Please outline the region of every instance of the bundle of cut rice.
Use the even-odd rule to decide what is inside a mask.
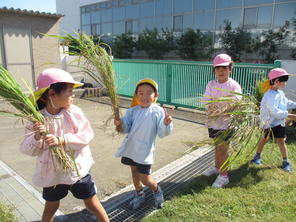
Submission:
[[[33,122],[39,122],[44,123],[44,119],[41,113],[36,108],[35,104],[31,102],[31,101],[25,94],[22,90],[20,85],[16,81],[11,74],[4,68],[0,65],[0,96],[7,102],[14,107],[14,110],[0,110],[0,114],[5,115],[10,115],[18,117]],[[74,158],[69,156],[61,146],[51,146],[50,149],[53,155],[61,166],[63,170],[68,170],[68,169],[72,170],[76,169],[77,173],[78,173],[75,162]]]

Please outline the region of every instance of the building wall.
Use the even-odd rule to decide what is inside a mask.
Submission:
[[[39,16],[35,14],[30,15],[15,12],[8,12],[0,11],[0,28],[3,32],[4,40],[1,45],[6,50],[2,50],[3,65],[9,69],[11,67],[10,71],[15,73],[13,74],[22,74],[22,72],[27,72],[32,71],[31,75],[24,73],[26,76],[25,80],[29,86],[35,87],[36,77],[43,69],[50,67],[60,67],[59,40],[56,38],[44,36],[41,33],[57,35],[59,31],[59,16]],[[25,47],[14,45],[14,41],[20,44],[23,42],[28,45]],[[22,55],[24,55],[29,58],[22,60]],[[26,62],[25,66],[22,67],[22,61]],[[31,63],[31,69],[28,67],[27,63]],[[6,61],[9,57],[11,61]]]
[[[64,34],[65,31],[69,33],[73,34],[74,31],[79,32],[80,30],[80,7],[83,5],[87,5],[103,1],[105,0],[82,0],[84,1],[78,0],[56,0],[56,5],[57,13],[65,16],[61,19],[60,30],[60,34]]]

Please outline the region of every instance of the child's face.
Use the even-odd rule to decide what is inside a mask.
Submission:
[[[218,66],[214,68],[215,75],[219,83],[223,83],[228,81],[231,71],[229,66]]]
[[[69,108],[73,101],[74,96],[73,91],[73,84],[67,84],[67,88],[58,94],[56,93],[54,93],[51,97],[54,108],[61,109],[65,108]]]
[[[150,106],[155,100],[155,98],[159,95],[154,91],[153,87],[148,84],[144,84],[140,86],[139,86],[137,90],[136,96],[139,103],[141,107],[145,107],[146,108]]]
[[[277,89],[283,89],[286,85],[287,81],[282,81],[276,80],[274,83],[274,88]]]

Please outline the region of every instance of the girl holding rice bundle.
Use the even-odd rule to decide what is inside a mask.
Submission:
[[[241,87],[236,81],[229,77],[233,67],[233,62],[230,56],[226,54],[219,54],[214,58],[213,65],[214,71],[216,78],[208,83],[205,91],[203,101],[206,105],[206,109],[207,117],[206,125],[207,125],[210,138],[214,139],[215,147],[215,165],[202,173],[202,175],[209,176],[216,174],[220,174],[218,176],[212,185],[212,187],[220,188],[223,187],[229,183],[229,179],[227,171],[227,167],[225,167],[228,156],[229,140],[232,136],[228,133],[229,123],[229,116],[224,114],[223,115],[223,110],[226,110],[229,104],[226,102],[222,102],[218,100],[225,100],[226,96],[230,96],[230,102],[234,99],[238,99],[242,98],[238,95],[233,94],[227,91],[230,91],[238,93],[242,93]]]
[[[127,134],[127,135],[115,156],[122,157],[121,162],[126,165],[130,165],[135,190],[135,194],[129,206],[133,209],[138,209],[145,200],[145,194],[143,190],[143,185],[148,186],[153,192],[155,207],[159,208],[162,207],[164,200],[163,193],[160,187],[151,175],[151,167],[154,160],[155,142],[157,135],[161,138],[170,134],[173,128],[172,121],[172,116],[166,112],[163,108],[157,105],[156,102],[158,95],[158,86],[156,82],[151,79],[143,79],[137,83],[136,88],[130,109],[128,109],[124,117],[119,120],[115,119],[114,123],[117,128],[117,130]]]
[[[94,135],[89,122],[79,108],[72,104],[73,98],[73,88],[81,86],[84,84],[75,81],[69,73],[60,69],[53,68],[44,70],[38,77],[37,82],[37,88],[32,97],[34,100],[45,120],[45,124],[37,122],[30,125],[27,129],[26,135],[20,147],[21,152],[30,156],[37,156],[36,169],[33,178],[33,182],[35,186],[43,187],[43,197],[46,201],[42,217],[42,221],[52,221],[55,213],[59,207],[60,200],[67,196],[69,190],[77,198],[83,200],[85,205],[96,217],[100,221],[109,221],[108,217],[96,195],[96,187],[89,172],[92,165],[94,163],[90,149],[89,144]],[[79,174],[79,178],[75,172],[69,169],[66,171],[60,167],[50,149],[53,146],[58,146],[74,158]]]
[[[264,84],[265,92],[260,105],[260,118],[261,122],[260,127],[264,129],[264,137],[259,140],[256,153],[254,157],[250,162],[258,165],[262,163],[261,156],[264,146],[269,140],[270,136],[274,137],[276,142],[278,145],[283,159],[282,164],[282,169],[287,172],[291,172],[292,170],[291,164],[288,159],[288,153],[287,148],[285,142],[286,135],[285,130],[285,119],[289,117],[292,120],[296,121],[296,114],[289,114],[287,110],[296,108],[296,102],[287,99],[283,91],[282,90],[285,86],[288,80],[290,74],[287,73],[287,71],[281,68],[275,68],[270,71],[268,75],[268,80]]]

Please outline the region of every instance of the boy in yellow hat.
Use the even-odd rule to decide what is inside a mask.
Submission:
[[[160,208],[162,207],[164,200],[163,193],[160,187],[151,175],[151,167],[154,160],[155,142],[157,135],[161,138],[170,134],[173,128],[172,117],[165,109],[156,104],[156,102],[158,95],[158,86],[156,82],[151,79],[143,79],[137,83],[135,92],[130,109],[128,109],[124,117],[119,120],[114,120],[114,123],[117,128],[122,128],[123,132],[127,134],[116,155],[117,157],[121,157],[121,162],[126,165],[130,165],[134,185],[135,187],[135,194],[129,206],[133,209],[138,209],[145,200],[145,194],[143,190],[143,185],[148,186],[153,192],[155,207]]]

